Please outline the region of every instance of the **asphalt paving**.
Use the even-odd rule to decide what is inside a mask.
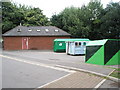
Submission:
[[[69,70],[63,70],[60,68],[56,68],[57,64],[58,65],[69,67],[73,67],[78,69],[82,69],[89,70],[93,72],[101,73],[107,75],[112,71],[114,70],[106,67],[107,66],[102,66],[90,64],[86,64],[84,60],[85,57],[83,56],[73,56],[67,55],[64,53],[57,53],[50,51],[29,50],[24,50],[26,51],[5,51],[1,52],[1,55],[6,56],[2,58],[2,71],[3,71],[2,75],[3,79],[2,84],[3,82],[3,88],[35,88],[46,84],[47,83],[51,82],[55,80],[65,76],[66,75],[70,74]],[[106,82],[100,87],[105,87],[109,86],[109,83],[110,81]]]
[[[10,52],[12,51],[7,51],[3,52],[3,55],[6,55],[19,58],[28,60],[33,61],[35,61],[48,64],[55,65],[60,65],[64,66],[73,67],[75,68],[88,70],[93,72],[100,73],[106,75],[107,75],[114,70],[110,68],[106,68],[105,66],[99,65],[89,64],[85,63],[85,59],[84,61],[85,56],[76,56],[66,55],[66,53],[57,53],[50,51],[42,51],[44,52],[38,51],[33,51],[35,50],[31,51],[31,50],[29,51],[16,51]]]
[[[2,87],[5,88],[36,88],[40,86],[50,82],[63,76],[69,74],[68,72],[56,70],[48,68],[35,65],[29,64],[28,64],[21,62],[13,60],[11,60],[7,58],[2,58],[3,61],[2,62]]]

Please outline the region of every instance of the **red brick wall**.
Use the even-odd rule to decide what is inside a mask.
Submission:
[[[3,43],[4,49],[5,50],[21,50],[22,48],[22,41],[21,43],[22,37],[3,37],[4,41]]]
[[[29,41],[28,39],[28,49],[34,49],[45,50],[49,50],[53,49],[53,40],[57,38],[71,38],[69,37],[28,37]],[[4,49],[7,50],[21,50],[22,48],[22,37],[4,37]]]

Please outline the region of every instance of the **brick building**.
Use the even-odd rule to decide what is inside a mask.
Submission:
[[[53,40],[59,38],[70,38],[70,34],[69,34],[66,32],[54,26],[28,26],[30,27],[22,26],[18,26],[9,31],[3,34],[3,38],[4,42],[3,44],[4,46],[4,50],[26,50],[30,49],[37,50],[49,50],[53,49]]]

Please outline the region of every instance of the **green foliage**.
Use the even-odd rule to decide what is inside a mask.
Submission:
[[[73,37],[85,38],[94,39],[113,38],[120,38],[120,4],[118,3],[112,3],[108,4],[106,8],[104,9],[100,1],[101,0],[92,0],[87,4],[89,5],[84,5],[80,8],[72,7],[65,8],[63,11],[56,15],[53,15],[49,22],[48,18],[44,15],[43,16],[42,10],[41,10],[38,8],[31,7],[23,5],[17,5],[13,3],[9,2],[3,2],[2,5],[2,24],[1,23],[0,26],[2,25],[2,30],[3,33],[19,25],[20,23],[25,26],[40,26],[51,25],[56,26],[66,31],[71,34],[72,34]]]
[[[74,36],[79,37],[79,35],[82,37],[86,37],[88,35],[89,27],[88,26],[84,26],[84,23],[80,18],[79,14],[81,13],[79,9],[80,8],[71,7],[69,8],[65,8],[61,13],[57,15],[53,15],[51,19],[52,24],[58,27],[63,29],[64,30],[68,32]]]
[[[41,26],[50,25],[50,22],[49,22],[47,17],[44,15],[43,16],[42,10],[41,10],[38,8],[30,7],[23,5],[17,5],[13,3],[9,2],[2,2],[2,13],[3,11],[2,16],[2,33],[4,33],[9,30],[19,25],[20,25],[20,23],[25,26]]]
[[[120,4],[118,3],[110,3],[105,10],[105,15],[102,17],[101,22],[102,20],[101,29],[102,33],[105,39],[106,38],[120,38],[119,34],[120,36]]]
[[[91,0],[88,5],[84,5],[80,8],[73,7],[67,8],[66,8],[60,13],[56,15],[53,15],[51,19],[52,25],[56,26],[68,32],[73,35],[73,37],[87,38],[91,39],[95,39],[112,38],[119,38],[120,26],[120,7],[119,3],[116,3],[108,4],[108,6],[104,9],[102,4],[101,4],[100,0]]]
[[[101,13],[103,10],[102,6],[100,2],[95,0],[94,2],[92,1],[86,6],[84,5],[80,8],[71,7],[69,8],[65,8],[61,13],[57,15],[53,15],[53,17],[51,19],[52,24],[60,28],[61,28],[66,31],[73,35],[73,37],[88,38],[93,39],[95,37],[94,32],[95,34],[100,26],[98,25],[102,22],[101,21],[100,19],[102,15],[101,14]]]
[[[3,32],[5,32],[10,29],[14,27],[13,24],[12,20],[13,21],[14,20],[13,15],[14,17],[14,12],[16,8],[16,6],[15,6],[9,2],[7,3],[3,2],[2,5],[2,26]]]
[[[30,8],[26,13],[25,11],[24,19],[25,17],[25,21],[23,25],[28,26],[34,26],[34,25],[38,26],[49,25],[48,18],[44,17],[46,16],[42,14],[42,10],[41,10],[38,8]]]

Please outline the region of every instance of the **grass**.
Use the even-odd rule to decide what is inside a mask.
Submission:
[[[120,68],[116,68],[115,71],[109,76],[112,76],[116,78],[120,79]]]

